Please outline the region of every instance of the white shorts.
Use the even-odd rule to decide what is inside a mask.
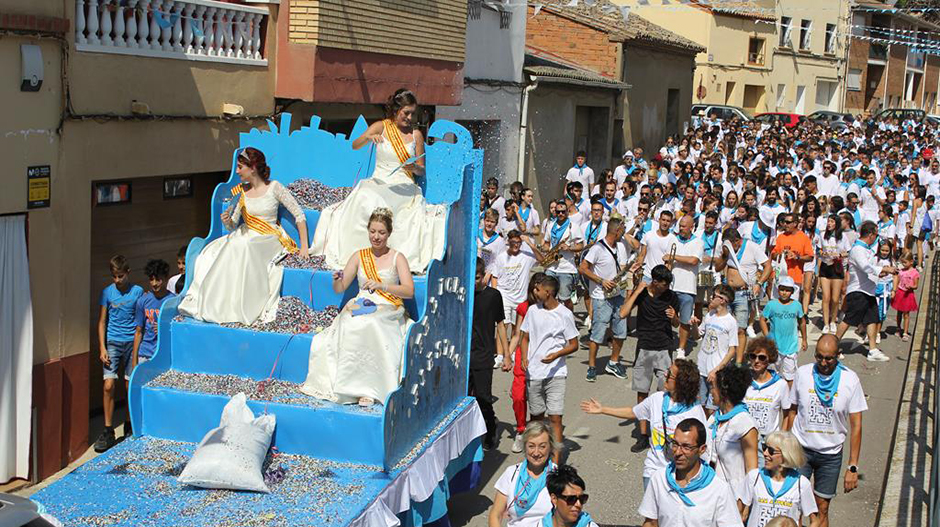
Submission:
[[[516,309],[518,306],[518,304],[508,301],[503,297],[504,317],[504,323],[509,326],[515,325],[516,320]]]
[[[780,354],[776,363],[775,364],[775,368],[779,376],[788,381],[793,381],[796,375],[798,366],[798,352],[791,355],[786,355]]]

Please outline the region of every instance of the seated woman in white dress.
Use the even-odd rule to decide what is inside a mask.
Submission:
[[[283,267],[274,264],[286,254],[298,252],[305,259],[308,255],[307,231],[304,213],[295,199],[281,183],[269,180],[270,170],[261,151],[249,147],[242,151],[237,158],[237,172],[242,183],[231,190],[237,203],[221,214],[222,221],[232,232],[207,244],[196,259],[192,282],[179,307],[180,313],[204,321],[219,323],[238,322],[249,325],[260,319],[268,323],[275,317],[280,296]],[[278,207],[283,204],[295,219],[301,242],[299,250],[295,243],[277,223]]]
[[[378,207],[387,207],[395,214],[396,230],[389,243],[403,254],[412,270],[421,274],[425,271],[431,260],[442,255],[444,244],[447,206],[443,205],[431,205],[426,202],[414,178],[424,174],[424,138],[420,131],[413,128],[412,120],[417,107],[417,99],[409,90],[399,90],[390,98],[386,108],[387,119],[372,124],[352,145],[355,150],[367,145],[375,150],[375,169],[371,178],[360,180],[344,201],[326,208],[320,214],[310,254],[324,256],[327,265],[335,269],[342,268],[350,257],[369,242],[364,220]]]
[[[319,398],[341,403],[358,403],[363,406],[385,402],[387,396],[399,386],[404,353],[403,346],[411,321],[403,306],[403,300],[414,296],[414,285],[407,260],[401,253],[389,248],[388,241],[393,232],[391,211],[385,208],[378,208],[370,215],[367,225],[370,248],[362,249],[350,257],[343,270],[333,273],[333,290],[338,293],[345,291],[351,284],[354,278],[358,278],[359,294],[347,303],[330,327],[314,336],[311,346],[307,378],[302,388],[303,392]]]

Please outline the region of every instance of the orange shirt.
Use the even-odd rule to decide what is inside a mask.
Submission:
[[[813,255],[812,243],[810,239],[804,232],[798,230],[791,234],[783,233],[779,233],[776,240],[776,244],[772,252],[772,256],[775,257],[787,249],[800,256],[808,256]],[[787,269],[788,275],[795,281],[798,286],[802,287],[803,271],[803,267],[806,262],[797,258],[798,259],[786,259]]]

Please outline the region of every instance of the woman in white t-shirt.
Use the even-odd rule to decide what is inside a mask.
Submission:
[[[547,475],[555,467],[551,460],[558,446],[552,439],[551,428],[548,421],[530,421],[523,433],[525,459],[520,463],[507,467],[495,484],[496,491],[488,518],[488,527],[500,527],[504,519],[508,519],[507,527],[537,527],[541,525],[542,518],[552,511],[552,504],[546,485]]]
[[[823,332],[828,333],[835,333],[836,327],[836,320],[840,305],[843,282],[846,277],[845,258],[851,246],[848,242],[849,238],[843,231],[841,218],[835,213],[827,217],[825,230],[816,235],[814,239],[814,247],[820,261],[819,274],[822,297]]]
[[[817,507],[810,481],[796,470],[805,462],[803,450],[795,436],[789,432],[777,431],[768,436],[763,447],[764,468],[750,471],[735,490],[739,508],[747,522],[746,527],[765,527],[772,518],[784,515],[794,520],[797,525],[803,525],[802,520],[804,516],[810,516],[810,526],[817,525]]]
[[[757,424],[759,436],[762,440],[774,432],[781,429],[783,415],[788,406],[787,402],[789,390],[787,382],[768,366],[775,363],[780,356],[774,341],[766,337],[759,337],[748,341],[746,357],[750,366],[751,380],[744,401],[748,408],[748,412]]]
[[[605,407],[594,398],[581,402],[581,409],[588,414],[602,414],[622,419],[647,420],[650,426],[649,447],[644,464],[643,476],[644,490],[648,485],[651,477],[659,470],[665,468],[672,459],[672,451],[668,446],[669,440],[674,437],[676,425],[688,418],[695,418],[704,424],[706,419],[704,411],[699,403],[699,375],[697,366],[690,360],[676,359],[667,371],[664,383],[664,391],[654,393],[634,407]]]
[[[717,372],[715,383],[711,387],[712,396],[718,405],[718,411],[708,419],[707,427],[709,460],[716,470],[716,476],[726,481],[734,487],[743,479],[748,472],[757,468],[758,444],[758,435],[757,424],[748,412],[747,406],[743,401],[751,382],[751,374],[748,369],[730,363]]]

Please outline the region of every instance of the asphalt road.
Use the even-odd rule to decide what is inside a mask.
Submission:
[[[636,338],[627,338],[622,355],[628,370],[628,379],[622,380],[602,372],[609,354],[608,347],[601,347],[598,354],[598,380],[592,384],[585,381],[587,365],[587,336],[582,329],[581,348],[568,358],[568,377],[564,420],[568,462],[576,467],[585,480],[590,501],[586,509],[601,526],[638,526],[644,520],[636,512],[642,497],[642,471],[645,453],[634,454],[628,449],[633,443],[634,423],[604,416],[593,416],[582,413],[579,408],[580,401],[594,396],[606,405],[635,405],[635,394],[630,388]],[[870,410],[864,414],[859,488],[848,495],[842,494],[841,486],[830,508],[830,525],[860,527],[874,525],[884,482],[911,342],[903,342],[894,333],[893,322],[896,316],[892,310],[888,318],[887,330],[889,334],[879,347],[893,360],[883,363],[871,363],[866,360],[860,340],[850,328],[842,343],[846,365],[860,375]],[[485,527],[496,481],[505,468],[522,460],[522,454],[512,454],[513,417],[510,396],[511,373],[498,370],[494,372],[493,393],[498,398],[495,407],[500,424],[500,441],[497,449],[485,453],[482,478],[477,492],[453,496],[449,503],[451,523],[455,526]],[[799,356],[799,365],[811,362],[815,342],[822,333],[812,324],[809,329],[810,348]],[[817,303],[810,311],[811,321],[821,317]],[[575,311],[579,324],[584,315],[583,305],[579,304]]]

